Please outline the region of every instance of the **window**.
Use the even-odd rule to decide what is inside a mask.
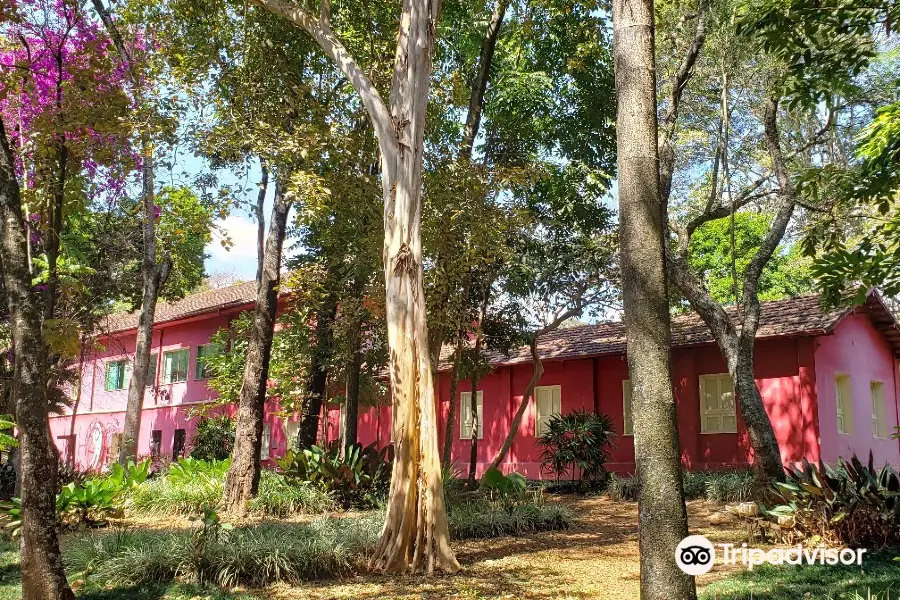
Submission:
[[[536,405],[536,419],[535,436],[538,437],[544,435],[547,425],[552,417],[561,413],[561,386],[542,386],[535,388],[534,393]]]
[[[183,429],[176,429],[174,433],[173,448],[173,460],[177,460],[182,457],[183,457],[184,453],[186,437],[186,431]]]
[[[147,373],[146,384],[144,384],[148,387],[154,387],[156,384],[157,367],[158,359],[158,353],[154,352],[150,356]]]
[[[159,457],[161,453],[162,431],[160,430],[151,430],[150,448],[150,452],[151,456],[155,458]]]
[[[623,396],[623,412],[624,416],[623,425],[623,435],[633,435],[634,431],[633,429],[632,400],[632,392],[630,380],[625,380],[622,382]]]
[[[195,367],[195,379],[200,380],[207,379],[214,376],[212,367],[208,365],[206,359],[212,356],[219,354],[221,349],[218,343],[198,346],[197,351],[197,355]]]
[[[264,424],[262,434],[260,460],[268,460],[270,456],[271,428],[270,424]]]
[[[701,427],[701,434],[736,433],[735,399],[732,380],[729,374],[700,375]]]
[[[58,439],[62,441],[65,447],[63,461],[70,468],[74,468],[76,447],[76,435],[67,435],[65,436],[58,436]]]
[[[850,376],[841,374],[835,377],[836,400],[837,430],[839,434],[850,434],[853,430],[852,399],[851,382]]]
[[[883,383],[878,381],[871,381],[870,386],[872,402],[872,417],[873,435],[877,438],[888,438],[887,425],[885,411],[885,403]]]
[[[472,439],[472,427],[473,423],[472,406],[472,392],[462,392],[460,395],[460,440],[468,440]],[[483,439],[483,392],[478,390],[476,398],[476,413],[478,422],[477,439]]]
[[[125,388],[125,380],[126,360],[117,360],[106,362],[106,377],[105,390],[110,391],[121,390]]]
[[[183,382],[187,380],[187,376],[189,359],[189,350],[187,348],[164,353],[164,370],[163,383],[167,384],[172,383]]]

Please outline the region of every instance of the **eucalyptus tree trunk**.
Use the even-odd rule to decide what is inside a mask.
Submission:
[[[333,347],[333,327],[337,310],[337,299],[330,293],[325,299],[317,312],[315,329],[316,333],[316,343],[312,358],[309,377],[306,388],[306,396],[304,400],[304,412],[298,434],[298,448],[308,448],[316,443],[322,406],[325,398],[327,382]]]
[[[450,547],[439,457],[437,423],[423,281],[423,260],[421,238],[421,201],[424,134],[430,84],[431,64],[440,0],[403,0],[389,109],[374,86],[331,29],[329,0],[324,0],[319,17],[296,5],[279,0],[255,0],[258,4],[307,31],[353,85],[372,122],[381,152],[381,173],[384,204],[385,238],[383,256],[386,286],[386,308],[392,400],[396,421],[392,423],[396,449],[384,528],[370,560],[370,567],[387,572],[456,572],[460,567]]]
[[[670,324],[664,250],[664,218],[660,192],[656,110],[653,0],[613,0],[613,12],[615,77],[617,101],[617,141],[622,279],[629,370],[634,398],[634,440],[637,472],[640,481],[639,504],[639,540],[641,571],[641,599],[646,600],[691,600],[696,598],[695,582],[677,567],[674,557],[677,545],[688,533],[682,478],[676,409],[670,370]]]
[[[263,262],[264,267],[257,285],[257,294],[239,402],[232,461],[226,478],[223,503],[225,512],[241,516],[245,514],[247,502],[257,493],[260,476],[260,460],[266,390],[277,306],[282,251],[291,204],[277,184]]]
[[[67,581],[56,531],[56,501],[57,455],[49,434],[46,391],[47,383],[48,352],[42,334],[41,303],[32,290],[28,256],[26,227],[22,212],[19,186],[15,176],[13,156],[7,140],[4,124],[0,119],[0,238],[0,261],[4,288],[10,315],[10,328],[14,356],[12,392],[19,435],[19,474],[22,524],[20,536],[22,600],[75,600]]]

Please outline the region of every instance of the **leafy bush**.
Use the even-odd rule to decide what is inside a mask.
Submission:
[[[192,438],[192,449],[189,457],[207,461],[223,461],[229,457],[233,449],[236,425],[235,420],[226,415],[207,417],[200,417]]]
[[[900,545],[900,476],[889,464],[876,471],[871,453],[866,466],[854,455],[849,462],[841,458],[836,469],[825,465],[817,467],[804,460],[802,467],[789,469],[785,481],[774,483],[777,499],[782,503],[769,510],[764,510],[762,514],[777,522],[780,528],[795,532],[807,538],[839,543],[846,546],[869,548]]]
[[[477,495],[467,500],[448,504],[448,524],[451,536],[455,539],[486,538],[510,535],[514,536],[541,531],[568,529],[571,522],[571,514],[568,509],[562,506],[545,503],[540,492],[522,494],[519,498],[504,495],[493,498],[482,495]]]
[[[735,470],[731,471],[683,471],[684,492],[686,500],[703,499],[715,502],[744,502],[751,498],[753,490],[753,473],[749,470]],[[607,495],[612,499],[618,501],[636,501],[638,497],[638,480],[635,476],[627,477],[619,477],[613,474],[609,479],[606,489]]]
[[[308,482],[289,480],[281,475],[265,469],[261,474],[260,486],[257,497],[251,499],[248,506],[251,512],[267,516],[278,517],[283,517],[293,513],[317,514],[325,512],[334,508],[334,503],[330,496],[320,488]]]
[[[604,414],[582,411],[577,411],[564,415],[554,415],[547,424],[546,433],[537,439],[537,443],[541,448],[542,469],[555,474],[557,480],[568,471],[574,481],[579,473],[582,488],[595,488],[605,483],[608,475],[604,466],[610,455],[609,448],[615,435],[610,417]]]
[[[527,482],[525,477],[518,473],[512,473],[505,475],[497,468],[491,467],[485,471],[480,484],[481,488],[492,494],[496,493],[501,496],[515,496],[520,495],[525,492]]]
[[[393,447],[389,445],[379,450],[374,443],[364,448],[359,444],[355,444],[342,453],[338,445],[326,449],[315,445],[297,452],[289,451],[277,463],[287,478],[311,483],[332,494],[338,503],[345,508],[370,508],[378,505],[385,496],[388,488],[393,458]]]
[[[381,520],[375,515],[357,518],[323,518],[308,524],[266,524],[226,529],[207,513],[205,521],[193,531],[122,531],[84,536],[73,540],[65,554],[70,570],[84,574],[96,583],[109,586],[134,586],[180,580],[193,583],[214,583],[225,587],[244,586],[259,587],[276,582],[299,582],[343,573],[358,565],[373,548],[380,532]]]

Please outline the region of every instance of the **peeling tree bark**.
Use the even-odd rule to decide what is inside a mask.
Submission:
[[[330,28],[326,1],[318,18],[301,7],[278,0],[255,0],[258,4],[307,31],[353,85],[370,118],[380,147],[385,233],[383,256],[386,285],[386,306],[392,399],[397,422],[393,424],[396,450],[385,524],[369,564],[374,569],[387,572],[454,572],[460,568],[449,544],[439,456],[436,409],[424,294],[421,234],[421,199],[423,146],[436,22],[440,7],[440,0],[403,0],[389,110],[368,78]]]
[[[26,226],[22,215],[20,191],[14,170],[14,161],[2,120],[0,120],[0,241],[0,259],[4,289],[10,313],[10,322],[14,356],[14,380],[12,392],[19,435],[19,480],[21,484],[21,512],[22,524],[20,541],[22,589],[22,600],[74,600],[75,596],[68,585],[61,556],[56,529],[56,503],[57,455],[49,434],[46,391],[47,383],[48,351],[42,336],[41,303],[32,290],[28,259]]]
[[[641,599],[646,600],[692,600],[697,597],[694,582],[675,565],[675,548],[688,532],[682,480],[676,408],[671,381],[670,358],[670,325],[664,251],[664,215],[660,191],[656,111],[653,0],[613,0],[615,78],[617,99],[617,141],[622,279],[629,370],[634,398],[634,437],[637,473],[640,479],[639,508],[639,539],[641,570]]]
[[[226,479],[224,494],[224,511],[242,517],[246,512],[247,501],[257,493],[260,476],[260,459],[266,389],[277,305],[277,300],[283,245],[291,202],[277,185],[265,250],[264,267],[258,283],[253,325],[249,337],[246,362],[240,395],[232,460]]]

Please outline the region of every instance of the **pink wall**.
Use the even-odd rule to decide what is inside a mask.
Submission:
[[[884,385],[888,433],[893,432],[897,422],[897,382],[898,362],[892,358],[888,343],[873,327],[869,318],[863,314],[853,314],[843,320],[836,328],[833,335],[818,338],[815,353],[815,369],[818,383],[819,421],[823,459],[827,462],[834,462],[839,456],[848,457],[855,452],[865,462],[871,449],[877,466],[887,463],[900,464],[900,441],[892,439],[880,439],[873,436],[870,385],[871,381],[882,381]],[[852,434],[837,433],[837,416],[835,378],[839,373],[849,375],[852,394]]]

